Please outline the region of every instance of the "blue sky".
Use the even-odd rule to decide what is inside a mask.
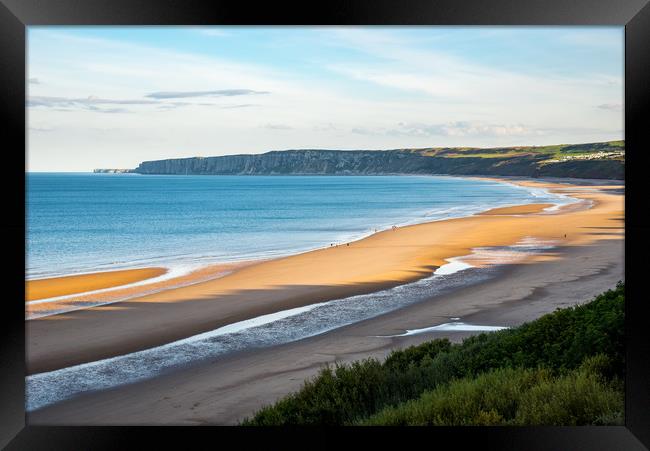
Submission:
[[[623,138],[623,27],[224,27],[28,27],[28,171],[87,171],[97,167],[135,167],[141,160],[260,152],[293,148],[380,149],[446,146],[473,146],[482,147],[589,142]]]

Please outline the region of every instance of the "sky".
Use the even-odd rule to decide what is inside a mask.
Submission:
[[[97,168],[134,168],[143,160],[256,153],[290,149],[388,149],[461,146],[486,147],[594,142],[624,139],[623,88],[624,64],[624,27],[253,27],[231,26],[209,27],[93,27],[29,26],[27,38],[27,171],[84,172]]]

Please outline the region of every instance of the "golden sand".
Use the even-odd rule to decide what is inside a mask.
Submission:
[[[497,208],[489,210],[479,213],[479,215],[517,215],[534,213],[538,213],[542,211],[546,208],[554,206],[552,204],[529,204],[525,205],[507,207]]]
[[[167,269],[161,268],[144,268],[137,269],[103,272],[87,274],[25,281],[26,301],[36,300],[85,292],[107,288],[124,285],[148,279],[159,276],[165,273]]]

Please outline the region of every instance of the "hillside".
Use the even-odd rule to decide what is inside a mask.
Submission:
[[[146,161],[130,172],[146,174],[201,175],[355,175],[408,174],[489,175],[495,176],[566,177],[622,180],[624,176],[625,152],[624,140],[612,142],[531,147],[477,148],[443,148],[401,149],[380,151],[364,150],[297,150],[275,151],[251,155],[231,155],[212,157],[200,157]],[[97,168],[96,172],[110,171]]]
[[[615,289],[607,291],[587,304],[558,310],[517,328],[482,334],[465,339],[461,344],[451,344],[447,339],[440,339],[392,352],[383,363],[373,359],[325,368],[314,379],[306,381],[302,389],[257,412],[245,425],[285,425],[306,424],[329,425],[361,424],[492,425],[562,425],[623,424],[624,334],[624,284],[619,283]]]

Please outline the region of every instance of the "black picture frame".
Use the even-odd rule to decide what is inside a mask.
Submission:
[[[24,288],[25,178],[20,156],[21,146],[26,152],[25,103],[26,26],[39,25],[464,25],[625,25],[625,89],[626,193],[625,199],[626,333],[627,346],[625,426],[613,427],[438,428],[408,430],[410,440],[422,439],[434,446],[444,440],[454,440],[455,446],[473,443],[492,449],[547,449],[632,450],[650,448],[650,328],[645,324],[644,305],[648,298],[643,289],[645,252],[650,251],[650,219],[646,218],[645,174],[648,170],[649,148],[644,117],[650,116],[650,5],[647,0],[489,0],[419,0],[403,1],[381,0],[330,0],[326,2],[293,4],[272,2],[173,0],[0,0],[0,108],[3,118],[3,131],[4,155],[11,162],[3,168],[2,179],[6,185],[5,205],[8,211],[1,223],[8,263],[5,273],[9,296],[5,298],[1,341],[0,446],[10,449],[110,449],[131,447],[136,434],[145,434],[170,443],[170,432],[198,439],[223,440],[224,429],[207,428],[61,427],[26,426],[24,407],[25,381]],[[387,429],[348,429],[343,434],[356,433],[382,440]],[[322,444],[335,438],[313,429],[314,438]],[[239,428],[230,430],[248,436],[250,429]],[[255,435],[274,432],[257,430]]]

